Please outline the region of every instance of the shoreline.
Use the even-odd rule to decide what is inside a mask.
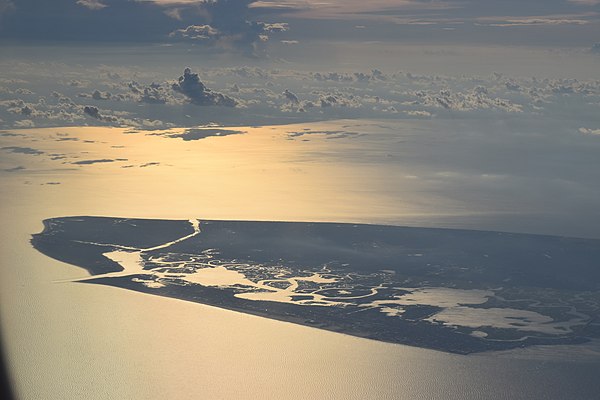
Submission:
[[[564,329],[559,306],[545,306],[557,308],[550,317],[534,312],[546,295],[539,299],[505,298],[480,289],[508,290],[502,277],[526,272],[517,268],[514,273],[505,270],[502,255],[515,242],[511,260],[523,257],[522,263],[529,266],[532,246],[540,246],[539,265],[529,267],[534,277],[542,269],[552,277],[550,290],[558,291],[560,282],[554,275],[562,265],[562,259],[555,260],[544,252],[548,246],[569,246],[584,252],[582,262],[598,251],[595,240],[463,230],[401,227],[369,224],[275,222],[208,220],[168,221],[168,230],[160,231],[162,239],[151,235],[165,220],[68,217],[45,220],[43,233],[33,235],[32,246],[44,254],[86,269],[91,276],[76,281],[112,286],[189,301],[357,337],[462,355],[540,345],[582,344],[589,341],[596,330],[584,320],[571,322],[578,329]],[[365,296],[356,294],[346,297],[326,293],[336,288],[338,278],[311,283],[317,290],[312,292],[298,289],[297,282],[289,296],[296,295],[297,300],[246,299],[239,293],[253,293],[237,283],[214,285],[186,280],[186,274],[169,271],[187,265],[185,259],[211,259],[218,264],[202,264],[204,268],[230,264],[246,273],[256,274],[254,290],[271,290],[258,281],[291,281],[268,274],[313,274],[325,267],[324,276],[333,277],[357,273],[353,285],[368,285],[378,289]],[[492,313],[503,310],[513,322],[498,326],[484,324],[472,335],[468,324],[443,323],[438,315],[455,301],[457,305],[486,303],[478,310]],[[420,280],[409,284],[412,291],[445,289],[441,296],[457,296],[473,292],[474,300],[433,300],[430,306],[400,302],[393,296],[392,286],[402,286],[401,279],[421,276]],[[463,271],[452,266],[457,263],[473,263],[470,251],[486,252],[486,246],[492,255],[484,275],[478,269]],[[568,289],[580,284],[582,291],[594,282],[584,274],[595,273],[586,267],[579,281],[569,283]],[[121,242],[141,241],[130,237],[143,229],[146,245],[126,248]],[[319,298],[335,300],[326,307],[311,306],[311,299],[319,290],[324,292]],[[509,311],[511,302],[527,300],[532,307]],[[403,317],[387,316],[378,311],[379,306],[389,310],[391,304]],[[442,274],[438,280],[432,280],[429,270]],[[193,261],[188,268],[197,271],[199,261]],[[125,263],[134,261],[140,266],[130,269]],[[336,260],[333,267],[321,263],[325,260]],[[578,253],[567,252],[562,258],[569,258]],[[475,293],[486,293],[481,302]],[[355,271],[351,265],[357,261],[360,268]],[[366,308],[361,308],[364,301],[373,303]],[[218,249],[214,256],[203,254]],[[548,322],[553,322],[557,328],[548,328]],[[136,254],[119,256],[115,252]],[[519,328],[531,323],[531,329]],[[389,280],[384,286],[378,279]],[[382,246],[387,249],[383,253],[377,249]],[[251,262],[249,250],[254,248]],[[527,275],[519,279],[527,283]],[[180,253],[186,256],[177,262]],[[491,287],[492,276],[497,282]],[[434,262],[441,264],[432,270]],[[386,264],[393,270],[383,270]],[[188,234],[191,223],[193,232]]]

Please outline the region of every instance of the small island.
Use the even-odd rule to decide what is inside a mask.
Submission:
[[[185,300],[365,338],[463,354],[536,345],[571,344],[583,343],[600,336],[600,240],[496,232],[338,223],[278,222],[197,220],[177,221],[82,216],[55,218],[44,220],[44,231],[32,236],[33,247],[50,257],[86,269],[90,276],[73,282],[101,284]]]

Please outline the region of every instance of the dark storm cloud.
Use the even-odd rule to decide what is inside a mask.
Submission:
[[[179,77],[177,82],[172,84],[172,89],[177,92],[183,94],[191,103],[202,106],[220,106],[235,107],[237,103],[236,100],[220,93],[211,91],[200,80],[198,74],[192,72],[190,68],[185,68],[183,75]]]

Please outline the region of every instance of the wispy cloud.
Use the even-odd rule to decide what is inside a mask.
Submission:
[[[512,17],[482,17],[477,19],[477,24],[485,26],[502,27],[527,26],[554,25],[585,25],[591,23],[593,19],[597,18],[597,13],[583,13],[583,14],[544,16]]]
[[[331,19],[354,19],[358,17],[365,18],[387,18],[386,11],[421,10],[442,10],[460,7],[458,4],[451,1],[434,0],[425,2],[416,0],[373,0],[369,1],[357,0],[335,0],[326,2],[317,0],[306,0],[302,1],[292,0],[284,0],[270,1],[254,1],[249,7],[253,9],[259,9],[284,12],[293,12],[292,16],[301,17]]]

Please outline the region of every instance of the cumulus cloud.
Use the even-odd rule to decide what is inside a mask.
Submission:
[[[193,73],[190,68],[185,68],[183,75],[179,77],[177,82],[172,84],[172,89],[176,92],[183,94],[191,103],[202,106],[220,106],[235,107],[237,103],[236,100],[221,93],[215,92],[205,86],[201,81],[197,73]]]
[[[264,32],[284,32],[289,30],[289,25],[286,23],[261,23]]]
[[[442,89],[437,92],[426,90],[417,91],[412,94],[418,99],[413,102],[408,102],[408,104],[417,105],[423,105],[436,108],[442,108],[451,111],[498,110],[517,113],[522,112],[522,105],[518,104],[506,99],[490,97],[485,89],[479,86],[470,91],[464,92],[455,92],[448,89]]]
[[[337,106],[341,107],[354,108],[358,108],[361,106],[360,99],[356,96],[352,94],[347,95],[339,92],[334,93],[326,93],[320,94],[319,100],[318,100],[321,108],[327,108]]]
[[[111,97],[111,93],[107,92],[102,92],[98,90],[96,90],[92,93],[91,97],[95,100],[109,100]]]
[[[282,94],[286,99],[292,103],[297,104],[299,103],[299,100],[297,96],[293,93],[287,89],[285,89],[285,90]]]
[[[102,120],[103,118],[101,114],[100,113],[98,108],[93,106],[84,106],[83,111],[84,114],[89,116],[95,119]]]
[[[586,135],[600,135],[600,129],[596,129],[584,128],[583,127],[578,129],[579,132]]]
[[[149,86],[142,87],[138,82],[132,81],[127,85],[130,90],[135,94],[139,96],[139,102],[150,104],[166,104],[171,99],[165,88],[160,84],[152,82]]]
[[[344,73],[333,72],[325,73],[320,73],[318,72],[313,74],[313,77],[318,81],[323,81],[346,82],[351,82],[354,80],[352,76],[352,75]]]
[[[107,7],[107,5],[98,0],[77,0],[76,3],[77,4],[91,10],[99,10]]]
[[[35,122],[29,119],[25,119],[23,120],[17,121],[14,123],[15,127],[22,128],[31,128],[35,127]]]
[[[219,38],[220,34],[219,30],[216,29],[209,25],[191,25],[187,27],[182,29],[178,29],[170,33],[169,37],[173,38],[191,40],[203,40],[201,41],[215,40]]]
[[[176,7],[167,9],[166,13],[177,20],[189,20],[192,15],[195,21],[201,19],[205,23],[189,25],[187,27],[174,30],[168,36],[173,39],[192,41],[222,48],[235,48],[240,49],[247,55],[255,55],[260,43],[269,40],[269,34],[287,31],[289,26],[285,23],[268,23],[248,20],[249,6],[253,0],[211,0],[192,4],[178,3]]]
[[[427,111],[417,110],[414,110],[410,111],[406,111],[405,113],[410,116],[415,117],[431,117],[432,115],[431,113]]]
[[[314,79],[318,81],[348,82],[362,82],[381,81],[385,81],[390,78],[377,69],[373,69],[370,73],[361,72],[347,73],[332,72],[324,73],[317,72],[313,74]]]

